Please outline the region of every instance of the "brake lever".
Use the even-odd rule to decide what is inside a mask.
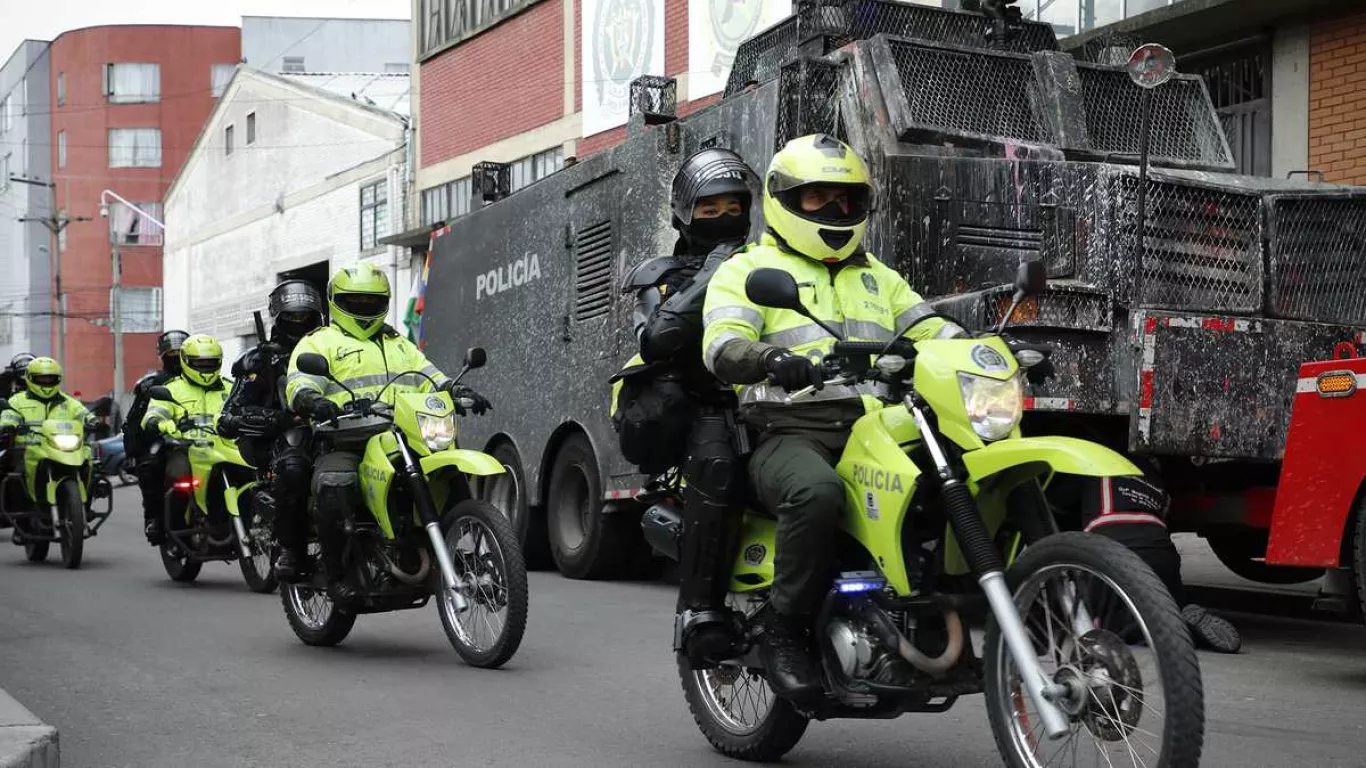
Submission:
[[[787,395],[784,401],[787,404],[810,396],[818,390],[814,385],[810,385]],[[842,386],[853,382],[855,378],[844,376],[838,376],[824,382],[821,388],[833,386]]]

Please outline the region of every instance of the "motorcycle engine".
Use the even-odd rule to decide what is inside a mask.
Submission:
[[[854,679],[861,679],[869,676],[885,652],[877,641],[864,626],[842,618],[834,618],[827,626],[827,635],[840,663],[845,675]]]

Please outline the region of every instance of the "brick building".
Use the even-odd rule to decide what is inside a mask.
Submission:
[[[53,325],[54,347],[67,370],[67,387],[91,397],[113,390],[113,345],[110,331],[111,241],[118,237],[122,254],[125,389],[147,370],[157,367],[155,340],[161,329],[162,233],[119,204],[110,205],[107,219],[100,216],[101,191],[109,189],[157,216],[165,193],[190,150],[226,78],[240,57],[240,32],[237,28],[132,25],[88,28],[65,33],[52,42],[49,53],[51,165],[59,207],[65,215],[90,219],[71,223],[59,240],[56,276],[60,318]]]
[[[1282,178],[1303,172],[1318,172],[1328,182],[1366,184],[1366,11],[1359,0],[1179,0],[1172,4],[1060,41],[1064,49],[1081,50],[1115,36],[1164,43],[1176,53],[1180,70],[1202,73],[1223,121],[1241,172]]]

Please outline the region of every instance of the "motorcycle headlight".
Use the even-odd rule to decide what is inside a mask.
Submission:
[[[978,436],[987,441],[999,440],[1008,436],[1021,420],[1023,409],[1023,392],[1020,378],[1017,374],[1004,381],[967,373],[959,373],[960,388],[967,414],[972,427]]]
[[[436,416],[425,414],[418,414],[417,419],[420,432],[424,443],[429,450],[435,452],[450,448],[455,439],[456,433],[455,420],[453,414],[449,414],[442,416]]]
[[[81,440],[80,436],[73,434],[58,434],[50,436],[51,441],[58,450],[66,452],[75,450],[80,444]]]

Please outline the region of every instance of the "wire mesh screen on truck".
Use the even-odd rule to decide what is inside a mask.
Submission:
[[[1150,154],[1155,163],[1200,165],[1233,169],[1234,161],[1221,125],[1217,118],[1202,79],[1195,75],[1177,75],[1164,85],[1153,90],[1153,107]],[[1125,70],[1078,63],[1077,68],[1081,83],[1089,150],[1098,154],[1138,155],[1140,150],[1142,89],[1135,85]]]
[[[902,139],[937,143],[938,137],[945,132],[996,141],[1007,139],[1042,144],[1049,139],[1033,105],[1038,89],[1031,60],[1027,56],[1011,54],[990,54],[980,51],[926,45],[903,38],[887,38],[887,45],[906,103],[908,124],[900,125]]]
[[[1262,217],[1260,196],[1192,185],[1149,179],[1147,191],[1143,291],[1141,304],[1155,308],[1218,311],[1249,314],[1263,309]],[[1132,295],[1133,258],[1137,223],[1136,198],[1138,179],[1132,172],[1117,176],[1118,190],[1110,199],[1115,201],[1119,265],[1130,265],[1121,269],[1119,281],[1126,284],[1124,293]]]
[[[749,82],[763,82],[773,79],[784,64],[796,58],[798,47],[809,43],[808,54],[822,55],[856,40],[869,39],[881,33],[937,42],[987,47],[986,31],[991,24],[984,16],[891,0],[799,0],[795,15],[740,45],[724,93],[729,96],[741,91]],[[1057,40],[1051,25],[1029,21],[1022,23],[1019,33],[1002,45],[1004,50],[1026,53],[1058,50]]]
[[[1366,192],[1336,195],[1273,195],[1269,201],[1269,221],[1270,311],[1276,316],[1298,320],[1366,325]]]
[[[818,59],[803,58],[783,65],[780,76],[779,102],[775,130],[775,149],[779,149],[792,139],[815,133],[825,133],[843,140],[847,139],[841,123],[839,91],[841,66]]]

